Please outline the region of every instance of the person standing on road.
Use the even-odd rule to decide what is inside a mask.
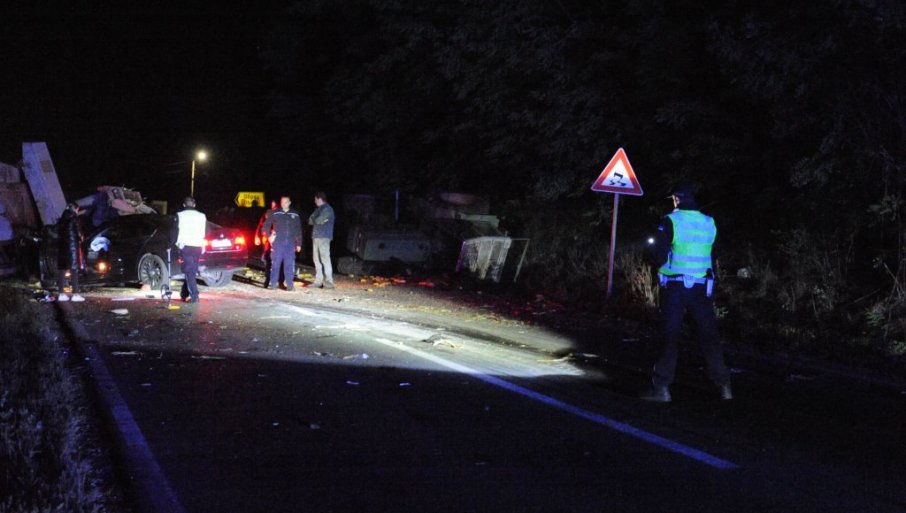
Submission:
[[[663,345],[660,356],[654,367],[651,390],[641,396],[643,400],[668,403],[672,400],[669,387],[674,380],[684,313],[688,311],[695,325],[698,338],[711,380],[717,385],[722,400],[733,399],[729,373],[724,361],[712,300],[713,280],[712,250],[717,232],[714,219],[700,212],[696,200],[696,187],[691,184],[679,184],[668,197],[673,201],[674,211],[662,219],[654,244],[653,255],[659,269],[661,308],[663,319]]]
[[[301,217],[298,212],[290,208],[291,200],[287,195],[280,198],[281,209],[270,212],[261,231],[268,236],[271,248],[272,269],[267,289],[274,289],[278,287],[281,267],[283,272],[286,291],[294,291],[295,257],[301,250],[302,236]]]
[[[196,303],[200,300],[197,282],[197,276],[199,265],[199,260],[204,251],[207,222],[206,216],[197,210],[194,198],[186,197],[183,202],[184,210],[177,213],[176,230],[177,228],[176,245],[179,250],[182,261],[182,270],[185,275],[185,279],[180,295],[183,301],[190,303]]]
[[[265,267],[265,275],[264,288],[268,288],[270,281],[270,276],[272,268],[271,249],[269,237],[270,233],[264,233],[263,228],[266,221],[271,213],[277,210],[277,202],[272,199],[270,210],[265,211],[259,220],[257,227],[254,241],[256,246],[262,246],[261,260]]]
[[[325,192],[318,192],[314,197],[314,202],[317,207],[309,218],[308,223],[312,226],[313,258],[315,269],[315,279],[311,286],[320,288],[333,289],[334,287],[330,254],[330,244],[332,240],[335,222],[334,210],[326,201],[327,197]]]
[[[58,224],[58,263],[57,267],[58,301],[84,302],[84,297],[80,295],[79,274],[83,266],[83,254],[81,244],[83,236],[78,217],[81,211],[78,205],[74,202],[68,204],[61,217]],[[68,271],[72,291],[71,299],[65,292],[66,275]]]

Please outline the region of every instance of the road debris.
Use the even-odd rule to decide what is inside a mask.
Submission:
[[[113,356],[139,356],[143,353],[141,353],[137,351],[114,351],[110,353]]]
[[[347,385],[354,386],[359,386],[360,384],[360,382],[351,380],[347,380],[346,383]]]
[[[129,314],[129,310],[124,308],[120,309],[114,309],[109,312],[122,316],[127,315]]]
[[[110,300],[116,302],[129,301],[133,301],[137,298],[133,297],[115,297]]]
[[[407,382],[401,382],[400,384],[399,382],[399,387],[410,387],[411,385],[411,383]]]
[[[207,360],[224,360],[227,358],[222,356],[216,356],[206,355],[202,354],[204,355],[195,355],[191,356],[192,359]]]
[[[362,353],[360,354],[356,354],[345,356],[344,355],[343,360],[350,360],[359,359],[366,360],[370,358],[370,356],[366,353]]]

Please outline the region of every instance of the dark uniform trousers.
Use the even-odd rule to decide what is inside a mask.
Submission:
[[[202,248],[191,246],[184,246],[180,251],[180,255],[182,259],[182,270],[185,275],[185,280],[181,292],[182,299],[190,298],[196,300],[199,298],[197,282],[197,276],[199,265],[199,260],[202,253]]]
[[[710,378],[718,385],[730,383],[730,376],[723,357],[712,299],[707,296],[706,286],[698,283],[691,288],[686,288],[682,282],[668,282],[666,287],[661,289],[661,308],[664,324],[664,344],[654,369],[653,384],[658,387],[668,387],[674,380],[684,315],[688,311],[694,322],[702,353],[706,362]]]
[[[283,271],[284,282],[287,289],[294,289],[293,285],[295,266],[295,246],[293,240],[287,240],[281,241],[278,239],[271,247],[271,258],[272,264],[269,283],[270,287],[278,287],[281,268]]]

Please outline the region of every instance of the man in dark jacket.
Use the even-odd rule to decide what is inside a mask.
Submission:
[[[58,223],[58,263],[57,267],[58,301],[84,302],[84,298],[79,293],[79,273],[82,267],[83,259],[81,244],[83,236],[78,220],[80,209],[76,203],[70,203],[64,211]],[[66,294],[64,289],[68,272],[72,290],[71,298]]]
[[[301,217],[298,212],[290,208],[292,202],[288,196],[283,196],[280,201],[281,209],[271,211],[266,220],[262,229],[262,233],[267,235],[271,245],[271,252],[272,266],[268,289],[274,289],[278,287],[281,267],[283,271],[286,291],[294,291],[293,281],[295,274],[295,254],[301,251],[302,235]]]
[[[333,236],[335,217],[333,209],[327,202],[326,192],[319,192],[313,197],[316,208],[309,218],[308,222],[312,227],[313,258],[315,269],[315,277],[312,287],[331,289],[334,288],[330,250],[330,244]]]

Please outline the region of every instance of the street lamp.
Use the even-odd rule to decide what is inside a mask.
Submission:
[[[191,177],[190,192],[190,196],[194,198],[195,169],[196,165],[196,161],[201,162],[206,161],[208,156],[206,151],[202,150],[196,152],[195,157],[191,163]]]

